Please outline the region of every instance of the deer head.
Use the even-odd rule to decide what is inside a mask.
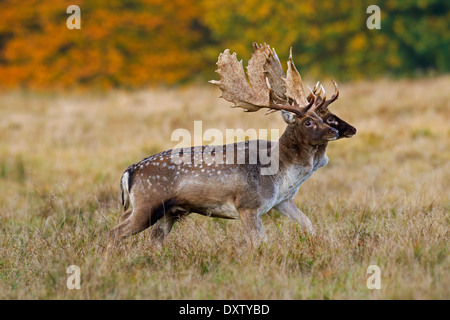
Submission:
[[[338,139],[345,138],[349,138],[356,134],[356,129],[348,123],[341,119],[330,111],[327,107],[338,98],[339,94],[339,89],[337,83],[333,80],[331,80],[335,88],[335,92],[331,99],[326,100],[326,93],[324,87],[318,82],[312,91],[316,97],[311,94],[308,96],[308,100],[315,99],[323,102],[320,108],[316,108],[316,113],[321,117],[324,122],[332,127],[338,129],[339,133]]]
[[[333,79],[332,82],[335,88],[335,94],[328,100],[326,100],[326,92],[322,85],[318,82],[306,99],[309,103],[314,98],[319,106],[315,110],[316,113],[325,123],[339,131],[339,135],[337,139],[345,138],[349,138],[356,134],[356,129],[352,126],[332,113],[328,108],[330,104],[338,99],[339,95],[339,89],[337,84]],[[284,79],[286,79],[283,69],[274,49],[270,49],[269,45],[259,45],[255,42],[253,45],[256,55],[264,55],[265,59],[263,71],[274,91],[277,96],[284,97],[287,93]]]

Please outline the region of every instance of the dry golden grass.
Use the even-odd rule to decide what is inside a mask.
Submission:
[[[150,248],[148,231],[127,239],[110,264],[105,263],[105,249],[109,229],[116,224],[120,209],[119,179],[126,166],[151,154],[175,146],[169,137],[175,128],[193,129],[193,120],[203,120],[203,128],[280,128],[286,127],[278,115],[248,114],[228,108],[229,104],[218,99],[219,92],[214,88],[159,89],[132,93],[117,91],[105,94],[76,93],[70,94],[44,94],[24,92],[0,93],[0,299],[105,299],[233,299],[450,299],[449,225],[450,133],[448,122],[450,115],[450,76],[435,79],[366,82],[341,85],[341,97],[332,108],[337,114],[357,127],[356,137],[331,143],[328,149],[329,163],[304,183],[295,199],[298,206],[310,217],[318,232],[317,238],[305,237],[294,224],[274,211],[265,215],[263,221],[269,241],[256,249],[246,247],[240,221],[227,221],[192,215],[176,226],[162,251]],[[382,290],[368,290],[366,268],[373,263],[381,268]],[[81,267],[82,290],[68,290],[66,268],[73,264]]]

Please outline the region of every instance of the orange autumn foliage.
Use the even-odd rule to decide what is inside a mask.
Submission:
[[[50,88],[82,86],[103,88],[114,87],[137,88],[152,85],[172,85],[199,79],[203,82],[214,77],[215,64],[218,54],[227,48],[239,53],[239,58],[250,58],[252,42],[267,43],[275,47],[281,60],[287,58],[289,47],[293,46],[296,62],[304,72],[323,79],[332,76],[340,80],[376,77],[382,75],[399,76],[421,74],[429,71],[443,73],[450,71],[450,39],[448,31],[450,16],[450,2],[443,0],[380,0],[376,2],[381,8],[381,30],[369,30],[366,25],[367,16],[366,9],[373,2],[356,0],[301,0],[200,0],[196,1],[180,0],[74,0],[69,2],[62,0],[2,0],[0,4],[0,87]],[[66,21],[70,15],[65,12],[69,5],[78,5],[81,9],[81,30],[68,30]]]

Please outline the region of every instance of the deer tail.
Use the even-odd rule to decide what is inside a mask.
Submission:
[[[121,185],[120,183],[122,194],[122,204],[124,211],[127,210],[130,204],[130,197],[129,182],[130,174],[127,169],[122,176],[121,181]]]

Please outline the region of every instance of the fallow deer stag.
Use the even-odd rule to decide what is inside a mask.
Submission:
[[[315,233],[309,218],[295,206],[292,200],[301,185],[318,167],[322,166],[327,142],[341,137],[353,135],[357,130],[336,117],[326,123],[322,120],[325,114],[329,116],[328,105],[338,97],[338,90],[330,100],[326,100],[324,90],[317,85],[308,97],[304,92],[301,77],[294,65],[291,51],[286,76],[276,55],[267,45],[262,46],[254,45],[255,51],[248,63],[247,72],[248,82],[241,62],[227,50],[220,54],[217,64],[220,81],[210,81],[222,90],[222,97],[249,112],[257,111],[263,108],[269,109],[268,113],[281,110],[284,121],[289,125],[278,141],[262,147],[248,142],[217,146],[212,150],[208,146],[168,150],[145,159],[129,167],[122,176],[121,183],[124,210],[132,204],[132,209],[122,212],[120,224],[110,231],[108,253],[123,238],[141,231],[159,221],[158,226],[152,229],[152,238],[161,241],[170,231],[173,224],[179,217],[193,212],[208,216],[231,219],[241,219],[251,239],[259,240],[265,238],[260,216],[273,208],[300,224],[308,233]],[[347,126],[348,133],[342,135],[334,126]],[[245,163],[239,161],[239,152],[244,152]],[[263,161],[262,154],[269,155],[270,162]],[[275,171],[267,165],[276,162]]]
[[[253,47],[255,51],[252,56],[253,64],[248,64],[255,66],[258,64],[263,67],[263,71],[269,81],[272,90],[277,95],[286,99],[286,84],[285,80],[286,76],[274,49],[272,49],[267,45],[261,46],[254,42]],[[315,111],[322,119],[328,125],[338,130],[339,134],[338,139],[345,138],[349,138],[356,134],[356,129],[352,126],[332,113],[327,107],[339,97],[339,91],[336,82],[332,81],[335,87],[335,93],[330,100],[326,100],[325,91],[323,87],[318,82],[307,98],[310,102],[314,95],[318,95],[317,101],[320,106]],[[165,237],[170,231],[174,222],[181,218],[176,215],[166,215],[155,224],[152,229],[151,237],[155,244],[161,245]],[[326,154],[326,149],[328,142],[319,145],[314,158],[312,173],[329,162]],[[299,210],[295,205],[291,198],[289,201],[275,208],[296,222]],[[254,144],[260,148],[272,148],[272,141],[258,141]],[[236,148],[240,150],[249,148],[249,143],[237,143]],[[132,211],[128,210],[121,216],[120,221],[125,220]],[[320,104],[322,99],[324,104]]]

